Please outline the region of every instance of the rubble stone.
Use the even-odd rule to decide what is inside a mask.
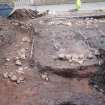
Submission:
[[[17,80],[17,84],[22,83],[20,82],[24,82],[25,78],[22,76],[20,76]]]
[[[27,37],[23,37],[22,41],[25,42],[30,42],[30,39]]]
[[[10,78],[11,81],[17,81],[17,76],[16,75],[12,75]]]
[[[4,72],[6,73],[3,73],[3,77],[6,79],[9,77],[8,72]]]
[[[25,48],[22,48],[18,53],[20,58],[23,59],[27,58],[26,57],[26,52]]]
[[[16,65],[21,66],[22,64],[23,63],[19,60],[16,60]]]

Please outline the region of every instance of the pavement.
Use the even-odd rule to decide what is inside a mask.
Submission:
[[[26,8],[35,10],[36,9],[41,12],[48,10],[49,10],[54,13],[55,12],[65,12],[75,9],[75,4],[67,4],[53,5],[43,5],[35,6],[31,6],[29,2],[29,6],[28,4],[24,4],[23,2],[23,6],[21,3],[21,6],[18,2],[15,6],[15,9],[22,8]],[[85,11],[91,12],[89,11],[100,10],[105,10],[105,2],[97,2],[95,3],[82,3],[80,10],[80,11],[84,12],[83,11],[87,12]]]
[[[60,5],[47,5],[39,6],[31,7],[34,9],[35,8],[39,11],[43,11],[47,10],[60,12],[64,11],[62,12],[69,11],[75,9],[75,4],[62,4]],[[90,12],[88,11],[101,10],[105,10],[105,2],[97,2],[95,3],[82,3],[80,11],[87,11]]]

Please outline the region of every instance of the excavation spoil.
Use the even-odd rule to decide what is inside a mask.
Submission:
[[[37,10],[25,9],[16,9],[9,17],[10,19],[23,20],[33,19],[39,17],[46,15],[48,11],[46,11],[40,14]]]
[[[36,11],[34,11],[30,9],[19,9],[15,10],[15,12],[9,16],[9,18],[21,20],[26,19],[24,20],[29,19],[35,18],[38,14],[38,12]]]

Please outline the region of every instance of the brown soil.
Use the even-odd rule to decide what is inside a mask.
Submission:
[[[48,16],[36,19],[25,22],[17,20],[0,19],[0,54],[0,69],[0,105],[105,105],[105,97],[103,93],[97,91],[92,87],[90,86],[88,81],[90,76],[96,72],[97,68],[102,60],[97,58],[96,55],[100,55],[97,49],[104,48],[105,29],[105,19],[98,19],[100,20],[92,19],[77,19],[79,20],[72,19],[46,18]],[[65,56],[68,53],[70,57],[72,53],[76,55],[72,57],[72,61],[68,61],[71,60]],[[83,55],[81,59],[84,59],[82,63],[78,61],[81,61],[77,57],[74,59],[73,57],[81,55]],[[57,55],[60,50],[64,55],[64,56],[60,56],[61,58]],[[92,55],[90,56],[90,52]]]
[[[48,11],[42,12],[44,13],[39,13],[38,11],[29,9],[18,9],[14,11],[9,17],[9,19],[13,19],[20,20],[25,21],[23,20],[33,19],[39,17],[44,16],[48,14]]]

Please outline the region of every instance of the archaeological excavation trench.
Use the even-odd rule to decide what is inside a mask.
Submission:
[[[105,45],[105,19],[101,17],[97,19],[95,18],[75,18],[69,19],[71,18],[57,17],[52,17],[46,14],[49,12],[47,11],[43,14],[37,16],[37,10],[34,15],[30,14],[34,12],[30,10],[23,10],[24,14],[18,13],[22,15],[22,19],[21,20],[17,12],[7,19],[0,18],[0,105],[105,105]],[[27,16],[28,11],[28,18],[24,18]]]

